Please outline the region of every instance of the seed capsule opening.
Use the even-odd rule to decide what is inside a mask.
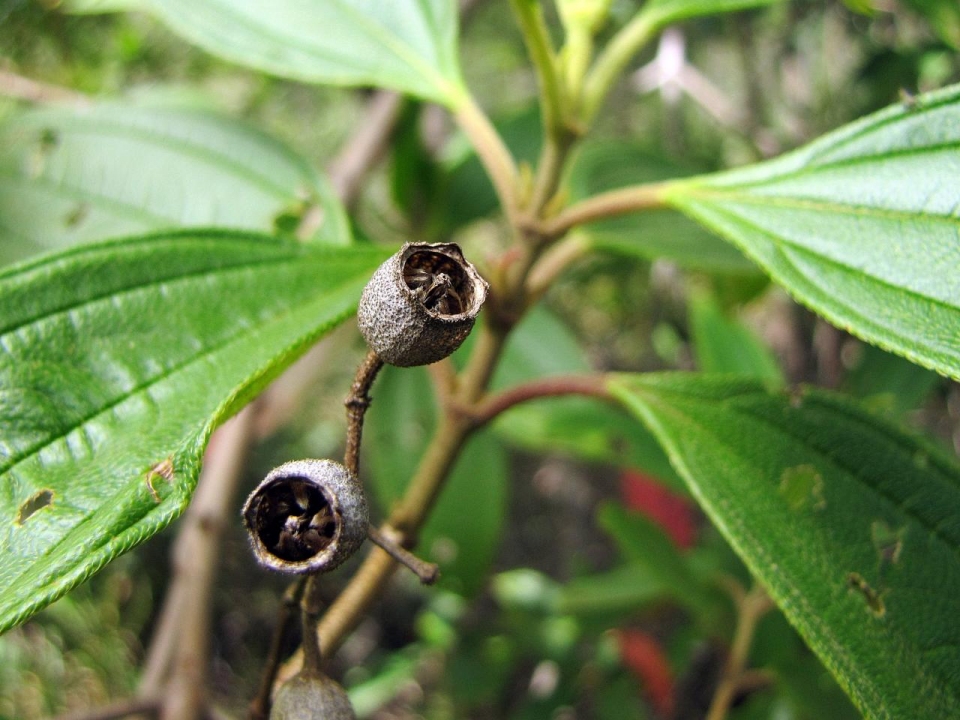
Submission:
[[[474,266],[465,259],[459,246],[454,243],[417,243],[408,243],[380,266],[364,289],[359,303],[357,319],[360,331],[369,346],[383,362],[402,367],[430,364],[448,356],[458,348],[469,333],[484,302],[489,288]]]
[[[262,565],[280,571],[294,573],[321,572],[335,568],[354,552],[366,536],[368,525],[368,510],[360,482],[343,466],[330,460],[300,460],[287,463],[273,470],[248,498],[243,510],[243,516],[255,555]]]
[[[310,483],[307,478],[287,478],[276,481],[265,488],[257,508],[255,522],[260,529],[260,539],[272,553],[283,560],[298,561],[310,558],[330,545],[338,534],[340,522],[333,508],[331,500],[323,489]]]
[[[473,306],[474,287],[465,270],[464,265],[448,255],[430,250],[420,250],[412,253],[405,260],[402,271],[404,282],[428,311],[439,316],[453,316],[462,314]]]

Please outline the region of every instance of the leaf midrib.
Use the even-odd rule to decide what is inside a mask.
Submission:
[[[911,288],[893,284],[887,280],[865,272],[860,268],[856,268],[834,257],[816,251],[808,247],[776,234],[764,227],[727,208],[715,205],[711,206],[713,212],[744,225],[756,233],[765,237],[769,243],[783,252],[785,246],[793,250],[809,253],[825,262],[862,277],[868,278],[875,283],[918,299],[936,304],[948,310],[956,312],[958,308],[939,298],[929,296]],[[760,260],[752,250],[751,244],[734,240],[735,244],[762,266],[769,268],[771,264]],[[949,220],[941,216],[924,216],[941,220]],[[800,272],[804,278],[810,279],[806,272]],[[766,205],[766,203],[756,202],[747,204]],[[820,308],[823,313],[827,315],[827,310]],[[846,214],[858,215],[855,212]],[[808,209],[802,207],[796,209]]]
[[[148,290],[167,284],[173,285],[203,277],[225,277],[235,272],[245,272],[257,266],[261,266],[302,261],[302,256],[295,253],[278,256],[246,259],[229,264],[222,264],[212,268],[203,268],[147,280],[140,278],[131,278],[137,284],[121,286],[112,286],[97,294],[92,295],[74,303],[60,305],[53,309],[24,319],[13,325],[0,326],[0,345],[4,337],[21,329],[91,305]],[[5,297],[0,293],[0,304]]]
[[[741,192],[740,188],[730,189],[699,185],[691,185],[686,187],[679,187],[668,195],[668,201],[675,200],[675,196],[686,197],[709,202],[726,200],[745,205],[805,210],[827,213],[903,221],[927,220],[938,223],[943,223],[960,228],[960,216],[936,214],[917,210],[901,210],[880,208],[876,206],[791,196],[760,195]]]
[[[150,387],[161,383],[169,377],[192,364],[201,360],[208,354],[215,354],[227,345],[246,335],[263,331],[261,325],[243,327],[235,325],[237,332],[225,336],[222,342],[199,350],[181,362],[137,384],[130,390],[105,403],[93,408],[90,413],[84,416],[57,436],[34,445],[21,452],[13,454],[0,463],[0,476],[12,471],[20,464],[103,414]],[[109,294],[45,316],[25,324],[35,324],[75,309],[100,303],[110,301],[119,296],[133,294],[142,290],[149,290],[156,284],[170,281],[160,281]],[[173,284],[193,280],[208,273],[193,273],[176,278]],[[271,315],[269,322],[272,323],[282,318],[285,313],[294,311],[289,307]],[[229,268],[229,273],[250,271],[252,262],[244,266]],[[291,261],[289,257],[274,262]]]

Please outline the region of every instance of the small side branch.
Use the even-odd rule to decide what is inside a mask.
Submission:
[[[550,377],[523,384],[489,397],[471,407],[459,408],[477,427],[485,425],[493,420],[502,413],[521,403],[540,398],[573,395],[590,396],[609,401],[611,397],[607,389],[605,376],[601,374],[594,375],[577,375]]]
[[[738,691],[744,688],[755,686],[762,675],[758,676],[747,669],[750,649],[759,621],[774,605],[764,589],[757,584],[748,592],[736,591],[732,593],[737,606],[738,620],[731,650],[719,684],[716,689],[706,720],[724,720]]]
[[[362,435],[362,430],[365,413],[371,402],[369,391],[376,377],[383,365],[382,361],[375,352],[369,351],[357,370],[350,394],[344,401],[347,411],[347,431],[344,464],[354,475],[359,475],[359,457]]]
[[[299,605],[307,578],[302,578],[290,584],[284,594],[273,635],[256,696],[250,703],[248,711],[248,720],[267,720],[270,711],[272,690],[282,659],[283,639],[290,625],[296,616],[295,611]]]
[[[668,207],[664,198],[664,191],[672,184],[668,182],[638,185],[602,193],[588,198],[569,207],[553,218],[543,221],[537,229],[544,236],[556,238],[560,237],[576,226],[625,214],[642,211],[664,209]]]
[[[421,583],[428,585],[435,583],[439,576],[439,568],[436,564],[427,562],[417,557],[399,543],[399,534],[387,528],[381,530],[372,525],[368,528],[368,538],[375,544],[382,549],[395,560],[409,569],[419,578]]]

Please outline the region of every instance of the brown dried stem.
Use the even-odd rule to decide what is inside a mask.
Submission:
[[[716,689],[707,715],[705,720],[724,720],[733,700],[739,690],[747,683],[755,682],[756,677],[746,668],[749,657],[749,652],[759,620],[773,607],[773,603],[763,588],[758,585],[742,596],[734,595],[737,607],[737,625],[730,653],[728,657],[719,683]]]
[[[485,425],[507,410],[521,403],[542,398],[575,395],[590,396],[609,401],[611,397],[606,387],[605,375],[600,374],[592,375],[577,375],[550,377],[525,383],[489,397],[469,408],[463,408],[464,412],[477,427]]]
[[[7,70],[0,69],[0,96],[28,102],[37,103],[65,104],[80,107],[88,107],[93,103],[92,99],[86,95],[68,88],[44,83],[28,78]]]
[[[178,537],[174,553],[175,581],[186,585],[179,614],[179,641],[172,657],[171,672],[164,694],[161,718],[183,720],[203,717],[208,700],[206,696],[212,604],[211,599],[223,529],[232,508],[251,433],[253,410],[249,407],[229,422],[208,452],[198,488],[188,509],[184,528]]]
[[[399,544],[399,536],[394,529],[385,526],[382,530],[371,525],[368,530],[368,536],[371,541],[386,552],[392,559],[408,568],[419,578],[421,583],[428,585],[435,583],[439,576],[439,567],[435,564],[424,561]]]
[[[284,594],[273,635],[256,696],[251,702],[248,709],[248,720],[267,720],[270,711],[272,688],[279,668],[283,660],[281,656],[283,645],[283,639],[290,624],[296,616],[295,609],[299,606],[306,582],[306,578],[301,578],[290,584]]]
[[[161,705],[161,701],[157,698],[142,697],[144,698],[132,698],[85,711],[71,712],[57,716],[54,720],[115,720],[136,715],[145,715],[151,717],[158,717]]]
[[[365,414],[371,403],[369,391],[378,373],[383,366],[383,362],[375,352],[369,351],[359,366],[349,395],[344,402],[347,409],[347,431],[344,458],[344,464],[348,470],[356,476],[359,476],[359,456],[362,438],[363,423]]]

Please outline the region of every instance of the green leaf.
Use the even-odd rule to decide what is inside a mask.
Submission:
[[[946,43],[956,50],[960,49],[960,8],[954,0],[906,0],[905,4],[926,17],[930,24],[931,29]]]
[[[651,14],[655,18],[657,26],[663,26],[696,17],[713,15],[762,7],[774,4],[781,0],[650,0],[643,8],[642,12]]]
[[[887,415],[892,419],[901,418],[911,411],[918,410],[935,387],[946,382],[939,375],[909,362],[901,357],[887,353],[873,346],[858,343],[852,360],[848,363],[848,370],[843,379],[843,389],[864,402],[874,413]]]
[[[644,563],[633,562],[603,573],[574,579],[564,585],[559,593],[558,612],[577,615],[634,613],[652,603],[662,601],[672,596],[671,588]]]
[[[671,260],[686,268],[722,273],[742,274],[756,272],[755,266],[744,257],[742,253],[681,215],[668,210],[631,214],[585,225],[581,231],[587,245],[596,251],[649,260],[663,258]],[[581,200],[605,191],[633,184],[653,182],[689,175],[689,170],[652,155],[639,145],[621,141],[604,140],[587,143],[578,154],[569,182],[569,189],[572,199]]]
[[[632,564],[645,567],[653,580],[659,581],[671,597],[675,598],[697,615],[708,615],[711,611],[712,601],[703,585],[687,563],[687,557],[680,552],[661,527],[641,514],[628,512],[621,504],[605,503],[597,512],[597,523],[615,539],[622,555]]]
[[[744,375],[768,382],[773,386],[782,386],[784,382],[783,374],[774,356],[745,325],[725,316],[713,298],[705,292],[692,296],[689,307],[691,335],[699,369],[708,373],[732,373]]]
[[[237,410],[312,343],[353,312],[363,286],[385,254],[369,248],[328,248],[227,231],[182,231],[85,246],[0,272],[0,631],[11,627],[87,578],[112,559],[156,533],[182,512],[194,490],[202,454],[212,429]]]
[[[183,226],[217,226],[270,232],[295,223],[310,205],[323,208],[323,220],[316,238],[333,245],[350,243],[350,229],[344,210],[325,180],[305,161],[279,142],[235,120],[208,112],[104,104],[81,110],[51,108],[19,113],[0,126],[0,249],[0,261],[73,243]]]
[[[394,89],[448,105],[455,105],[465,94],[457,57],[457,3],[452,0],[327,0],[318,3],[299,0],[276,0],[267,5],[257,0],[145,0],[148,7],[174,31],[208,51],[229,60],[273,74],[302,81],[347,86],[371,85]]]
[[[835,395],[822,392],[770,393],[756,381],[678,374],[612,376],[609,390],[656,434],[703,508],[867,717],[886,719],[960,717],[960,653],[960,624],[960,469],[933,449]]]
[[[647,430],[627,417],[620,408],[591,399],[566,397],[545,399],[516,406],[496,420],[493,427],[497,435],[512,445],[536,452],[560,452],[585,460],[645,469],[674,487],[683,486],[657,442]],[[535,306],[511,334],[491,385],[498,390],[545,376],[589,372],[590,366],[572,332],[555,316],[541,306]]]
[[[917,98],[915,103],[892,107],[828,135],[805,148],[775,160],[739,170],[677,183],[667,193],[667,201],[733,242],[800,301],[839,326],[864,339],[955,379],[960,378],[960,211],[956,191],[960,162],[960,85]]]
[[[477,593],[484,583],[500,541],[506,514],[508,469],[505,451],[497,439],[486,432],[472,437],[458,459],[428,520],[420,533],[420,551],[424,557],[441,565],[441,586],[468,596]],[[370,470],[372,492],[385,513],[400,499],[417,468],[437,421],[437,413],[429,376],[424,367],[400,369],[387,365],[372,390],[373,406],[367,416],[364,431],[366,455]]]

